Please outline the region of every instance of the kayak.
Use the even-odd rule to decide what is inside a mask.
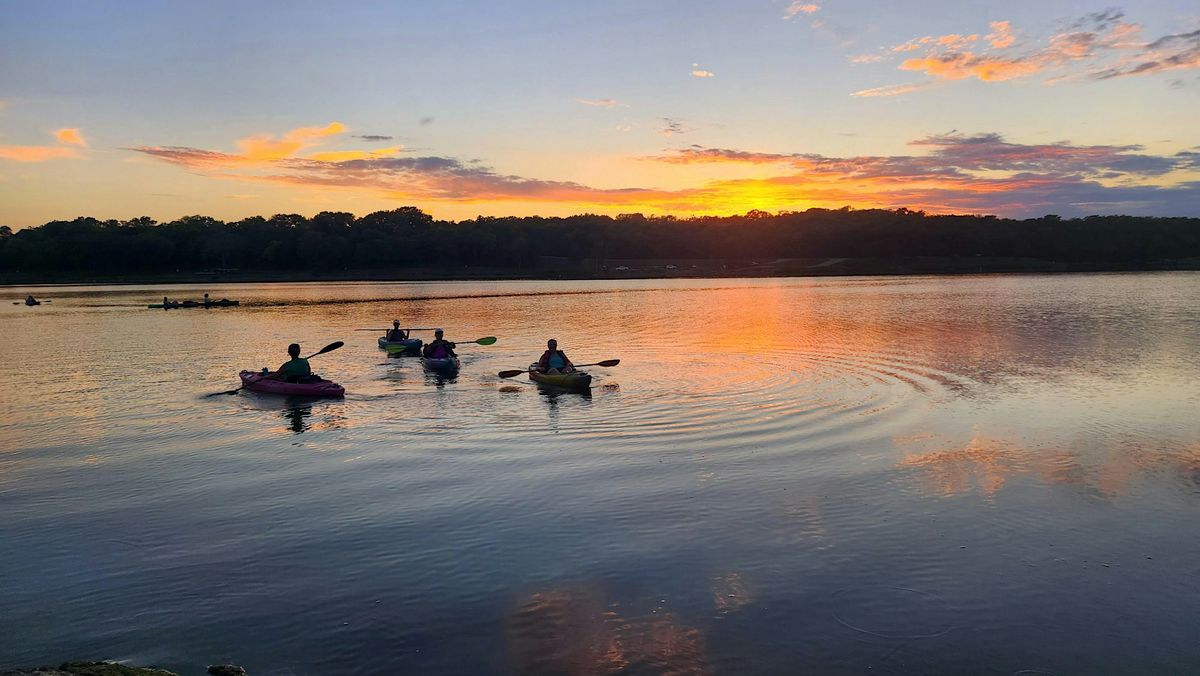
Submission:
[[[151,309],[170,309],[193,308],[226,307],[238,306],[241,301],[231,300],[222,300],[218,301],[213,301],[206,304],[201,302],[191,301],[173,302],[165,305],[161,303],[155,304],[149,304],[147,307]]]
[[[457,357],[431,358],[421,357],[421,365],[427,370],[442,373],[450,373],[458,371],[461,365],[460,361]]]
[[[36,301],[30,302],[27,300],[23,303],[27,306],[34,306],[41,305],[41,301]]]
[[[379,347],[386,350],[391,354],[399,354],[418,355],[423,344],[422,339],[409,339],[401,341],[389,341],[384,335],[378,338]]]
[[[240,377],[245,388],[253,391],[277,394],[300,396],[323,397],[344,397],[345,389],[340,385],[331,381],[325,380],[309,383],[292,383],[284,381],[264,378],[260,372],[242,371]]]
[[[589,374],[579,371],[563,374],[548,374],[535,370],[537,364],[532,364],[528,373],[530,380],[541,385],[546,385],[568,389],[586,389],[590,387],[592,378]]]

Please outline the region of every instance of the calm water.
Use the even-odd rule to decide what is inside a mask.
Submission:
[[[734,280],[94,287],[32,289],[52,302],[35,309],[10,304],[30,289],[6,288],[0,322],[0,668],[80,658],[126,659],[196,675],[216,661],[243,664],[253,674],[432,673],[1197,673],[1200,664],[1200,274],[1172,274],[789,280]],[[346,347],[313,360],[314,368],[347,387],[346,400],[313,402],[263,395],[201,396],[237,385],[236,370],[280,363],[286,343],[300,341],[309,353],[339,338]],[[498,335],[491,347],[462,347],[463,372],[452,382],[427,377],[415,360],[386,358],[364,327],[384,326],[394,317],[414,326],[443,326],[452,340]],[[621,358],[619,367],[595,370],[592,394],[551,396],[494,374],[534,359],[553,336],[577,363]],[[151,311],[144,304],[205,292],[243,300],[240,309]]]

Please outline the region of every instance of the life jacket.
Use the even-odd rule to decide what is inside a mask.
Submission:
[[[546,350],[539,360],[538,365],[542,370],[549,368],[549,362],[553,354],[557,354],[564,361],[564,366],[570,363],[565,354],[562,350],[558,350],[554,351]]]
[[[430,358],[440,359],[449,356],[449,349],[447,345],[448,341],[435,339],[428,346],[426,356]]]

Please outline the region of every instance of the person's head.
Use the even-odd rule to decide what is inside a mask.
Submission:
[[[394,320],[393,323],[393,327],[397,329],[399,328],[399,324],[400,324],[398,320]]]
[[[287,350],[289,355],[293,358],[299,357],[300,351],[300,345],[295,343],[288,345]]]
[[[556,339],[550,339],[547,343],[548,350],[553,351],[557,350],[558,344]]]
[[[435,338],[438,339],[442,339],[444,335],[444,331],[440,328],[435,330]]]

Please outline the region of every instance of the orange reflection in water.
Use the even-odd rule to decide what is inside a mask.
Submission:
[[[1022,471],[1026,459],[1022,450],[1014,444],[976,434],[967,444],[959,448],[923,453],[909,454],[899,463],[899,467],[909,469],[914,468],[922,470],[930,493],[947,497],[971,492],[975,487],[988,498],[994,497],[1012,474]]]
[[[638,672],[685,675],[707,673],[702,636],[698,629],[681,626],[670,613],[658,609],[650,615],[630,618],[620,615],[616,602],[606,602],[597,589],[574,589],[533,593],[508,617],[507,627],[513,670],[518,673],[603,674]]]
[[[1195,486],[1200,485],[1200,442],[1180,444],[1176,442],[1118,439],[1099,442],[1077,442],[1078,450],[1068,450],[1052,445],[1024,444],[1020,441],[992,437],[977,432],[966,445],[918,453],[908,453],[898,464],[898,468],[918,470],[926,494],[947,497],[966,495],[977,489],[987,499],[993,499],[1013,477],[1024,475],[1032,476],[1044,484],[1078,487],[1097,497],[1114,498],[1130,494],[1138,478],[1161,477]],[[898,446],[939,443],[931,434],[894,439]]]

